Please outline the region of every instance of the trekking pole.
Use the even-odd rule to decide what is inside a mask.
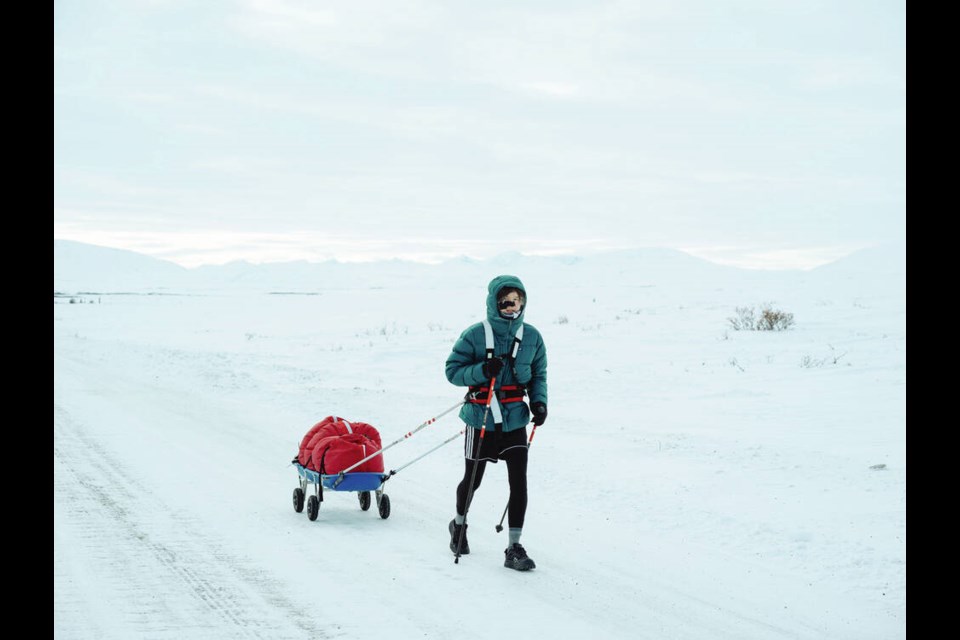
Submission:
[[[345,469],[339,472],[337,480],[333,483],[336,488],[344,479],[345,474],[355,468],[367,461],[377,456],[382,455],[384,451],[392,447],[415,434],[418,431],[435,422],[441,417],[463,405],[467,400],[463,400],[434,417],[424,422],[420,425],[378,451],[366,457]]]
[[[499,524],[495,526],[496,532],[500,533],[503,529],[502,524],[507,513],[509,506],[509,498],[505,508]],[[532,441],[538,425],[534,425],[533,429],[528,440],[528,451]]]
[[[455,564],[458,564],[467,524],[467,514],[472,498],[474,491],[474,483],[476,475],[486,427],[486,419],[492,400],[495,395],[495,386],[496,376],[492,376],[488,388],[489,389],[482,421],[478,445],[475,454],[474,463],[467,495],[464,507],[464,518],[460,536],[458,536],[457,550],[455,556]]]

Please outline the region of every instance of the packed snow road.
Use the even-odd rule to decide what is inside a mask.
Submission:
[[[901,532],[900,473],[862,472],[842,487],[845,470],[834,470],[844,451],[815,456],[819,440],[792,431],[751,435],[743,416],[792,402],[802,408],[809,389],[793,398],[785,385],[747,396],[718,382],[720,401],[747,397],[751,406],[732,416],[726,432],[704,432],[690,426],[716,407],[709,389],[697,388],[703,401],[677,405],[690,389],[671,391],[675,382],[602,377],[569,391],[563,364],[602,356],[605,368],[628,370],[604,336],[587,335],[573,347],[554,339],[551,420],[539,431],[531,451],[530,502],[523,541],[538,568],[524,575],[502,568],[506,534],[493,531],[507,499],[504,465],[491,466],[469,512],[471,553],[455,566],[445,531],[462,465],[458,442],[441,449],[386,482],[394,507],[388,520],[360,510],[355,493],[327,492],[317,522],[293,511],[290,498],[297,476],[290,464],[300,438],[312,424],[331,413],[376,424],[386,444],[458,400],[458,392],[442,378],[442,362],[457,331],[379,326],[278,327],[312,301],[292,300],[238,323],[235,299],[130,297],[96,305],[55,305],[54,420],[54,630],[56,638],[485,638],[499,633],[565,638],[902,638],[898,599],[904,597],[900,546],[839,529],[821,537],[816,528],[856,503],[872,538]],[[646,399],[629,401],[652,417],[647,427],[623,431],[622,408],[601,408],[592,433],[579,428],[578,418],[591,406],[578,398],[603,398],[615,383],[630,389],[643,382]],[[462,426],[452,414],[385,454],[387,468],[395,468],[456,432]],[[409,370],[432,372],[414,385],[407,384]],[[767,508],[793,490],[791,506]],[[868,585],[890,590],[889,605]],[[865,494],[849,484],[853,481],[873,483]],[[669,413],[676,427],[655,423]],[[826,495],[825,507],[807,499]]]

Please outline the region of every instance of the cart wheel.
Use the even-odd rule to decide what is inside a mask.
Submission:
[[[367,511],[371,505],[371,495],[369,491],[361,491],[358,495],[360,507],[363,511]]]
[[[319,509],[320,505],[317,496],[312,495],[308,498],[307,505],[307,512],[308,518],[312,521],[317,519]]]
[[[389,497],[385,494],[383,494],[380,499],[378,506],[379,513],[381,518],[384,519],[388,518],[390,514],[390,502]]]
[[[304,491],[299,487],[293,490],[293,504],[294,510],[298,513],[302,512],[304,504],[304,500],[305,496]]]

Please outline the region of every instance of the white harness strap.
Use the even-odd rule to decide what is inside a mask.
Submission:
[[[495,427],[503,424],[503,419],[501,410],[499,402],[494,393],[490,401],[490,407],[494,420]]]
[[[494,356],[494,336],[492,326],[487,318],[484,318],[482,322],[484,329],[485,336],[486,356],[489,359]],[[516,332],[510,355],[512,359],[516,357],[523,337],[524,324],[522,322]]]
[[[492,326],[487,318],[483,318],[483,323],[485,336],[486,358],[491,360],[494,356],[494,338]],[[500,404],[493,389],[489,389],[490,398],[490,406],[495,425],[502,425],[503,419]],[[521,343],[523,335],[523,323],[521,323],[516,333],[509,357],[512,362],[515,359]]]
[[[494,357],[494,339],[492,327],[488,319],[485,318],[482,320],[485,334],[486,358],[490,359]]]
[[[515,360],[522,340],[524,326],[522,322],[515,335],[513,346],[511,350],[511,359]]]

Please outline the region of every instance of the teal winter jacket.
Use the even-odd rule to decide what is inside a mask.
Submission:
[[[493,329],[495,346],[494,355],[502,357],[506,364],[496,379],[495,389],[520,383],[526,386],[529,402],[547,402],[547,358],[545,345],[538,330],[525,322],[521,345],[511,367],[508,357],[515,335],[524,317],[529,298],[522,282],[515,276],[501,275],[489,282],[486,303],[486,315]],[[482,367],[486,359],[486,342],[482,321],[465,329],[456,342],[445,366],[446,377],[452,384],[465,387],[489,384],[482,372]],[[515,287],[523,292],[525,300],[518,319],[501,318],[497,305],[497,293],[505,287]],[[530,412],[526,402],[501,402],[504,432],[524,428],[530,422]],[[460,417],[468,426],[480,428],[486,405],[468,402],[461,408]],[[494,428],[492,412],[487,412],[486,428]]]

